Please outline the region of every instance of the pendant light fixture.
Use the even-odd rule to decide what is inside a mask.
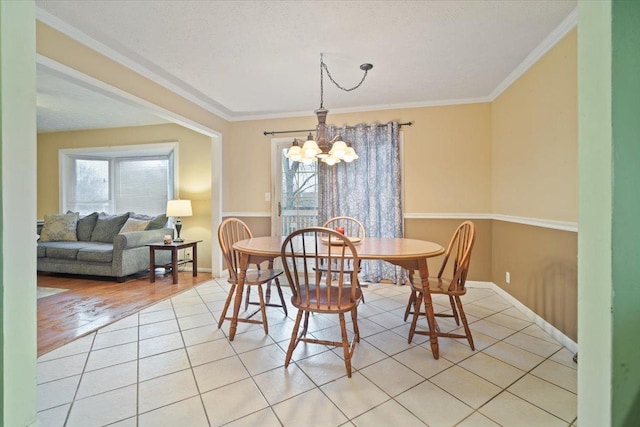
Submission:
[[[318,121],[315,139],[312,133],[309,133],[307,140],[303,142],[295,138],[293,143],[285,155],[289,159],[307,164],[320,160],[328,165],[333,165],[341,161],[349,163],[359,157],[349,143],[344,141],[339,133],[332,140],[327,140],[327,131],[326,118],[329,111],[323,107],[323,88],[324,71],[326,71],[328,78],[340,89],[348,92],[359,88],[363,83],[369,70],[373,68],[373,64],[365,63],[360,65],[360,69],[364,71],[361,81],[355,86],[351,88],[345,88],[338,84],[332,77],[323,59],[322,53],[320,56],[320,107],[315,111]]]

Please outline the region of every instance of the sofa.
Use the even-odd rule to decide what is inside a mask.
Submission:
[[[130,212],[118,215],[110,215],[96,212],[82,216],[76,212],[68,212],[64,214],[45,215],[44,221],[38,224],[37,233],[37,272],[74,274],[86,276],[101,276],[115,278],[118,282],[122,282],[132,275],[149,270],[149,249],[145,244],[161,242],[166,234],[173,236],[173,228],[167,228],[167,219],[165,215],[147,216]],[[156,264],[170,264],[170,253],[162,251],[156,255]]]

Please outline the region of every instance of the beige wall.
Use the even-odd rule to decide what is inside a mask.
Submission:
[[[492,187],[493,213],[561,221],[578,221],[578,153],[577,130],[577,30],[573,30],[492,103]]]
[[[402,122],[412,121],[413,125],[402,127],[404,138],[404,213],[488,213],[491,208],[491,137],[490,104],[468,104],[452,106],[404,109],[328,115],[328,123],[336,125],[395,121]],[[235,122],[231,124],[231,144],[224,145],[223,160],[223,180],[224,184],[223,207],[224,212],[270,212],[270,202],[264,202],[264,193],[271,190],[271,174],[270,151],[272,137],[263,135],[264,130],[313,129],[317,121],[311,110],[309,117]]]
[[[497,284],[574,341],[577,339],[577,233],[500,221],[493,221],[492,234],[492,269],[494,273],[493,282]],[[505,271],[509,271],[511,278],[510,285],[505,282]]]
[[[493,214],[576,223],[578,214],[577,74],[577,30],[574,29],[492,103],[492,182]],[[492,281],[500,286],[573,340],[577,340],[577,233],[541,227],[494,221],[492,232]],[[511,284],[505,284],[506,271],[511,274]]]
[[[192,200],[193,217],[182,217],[183,225],[181,236],[190,239],[204,240],[199,246],[198,260],[199,268],[211,269],[212,245],[218,241],[212,238],[211,209],[212,204],[211,197],[211,138],[174,124],[66,132],[43,133],[38,135],[38,174],[37,178],[38,188],[37,218],[43,218],[45,213],[59,213],[58,162],[59,149],[115,146],[167,142],[178,142],[178,186],[176,195],[183,199]]]

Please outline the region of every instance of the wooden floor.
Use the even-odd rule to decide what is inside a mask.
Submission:
[[[134,313],[152,304],[167,298],[212,278],[210,273],[200,273],[194,278],[191,271],[179,272],[178,284],[173,285],[171,275],[156,274],[156,282],[151,284],[147,273],[122,283],[109,280],[100,280],[68,275],[38,274],[37,285],[43,287],[68,289],[68,291],[41,298],[37,300],[38,330],[37,336],[38,346],[38,357],[73,340]]]

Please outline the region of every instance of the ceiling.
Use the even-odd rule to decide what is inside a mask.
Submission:
[[[94,0],[90,1],[36,0],[38,19],[156,81],[228,120],[310,115],[320,105],[320,52],[335,80],[344,87],[356,86],[362,75],[359,64],[370,63],[374,65],[360,89],[350,92],[340,91],[324,76],[324,105],[333,112],[357,111],[469,102],[488,102],[501,92],[520,70],[546,50],[555,39],[575,24],[576,0],[479,1],[286,1]],[[160,123],[165,121],[147,108],[125,103],[106,91],[98,91],[42,64],[38,69],[38,131]]]

